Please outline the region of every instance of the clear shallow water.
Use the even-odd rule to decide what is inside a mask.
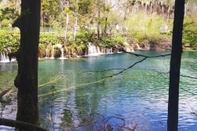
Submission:
[[[41,60],[39,63],[39,81],[40,85],[50,80],[61,78],[61,79],[53,83],[40,87],[39,88],[39,109],[42,122],[42,126],[51,130],[69,129],[72,130],[94,130],[103,129],[103,126],[109,124],[116,130],[120,129],[127,130],[125,127],[132,128],[135,126],[138,131],[166,131],[167,110],[168,90],[168,83],[169,57],[147,59],[141,63],[132,68],[112,77],[108,77],[128,67],[138,61],[142,59],[142,57],[138,57],[127,54],[115,54],[113,55],[107,55],[90,57],[71,60],[68,59],[64,60],[57,59],[47,60]],[[197,116],[192,113],[197,111],[197,95],[196,80],[184,76],[188,75],[196,77],[196,69],[197,67],[195,57],[197,54],[196,52],[184,52],[181,73],[182,74],[180,91],[179,128],[180,131],[193,131],[197,130]],[[8,64],[0,66],[2,72],[8,69],[11,73],[15,73],[15,64]],[[147,55],[157,55],[162,53],[148,51],[150,52],[139,51],[135,53],[141,53]]]

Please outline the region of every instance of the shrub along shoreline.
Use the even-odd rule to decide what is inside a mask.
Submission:
[[[55,32],[41,32],[40,34],[39,53],[39,57],[41,58],[52,55],[52,51],[56,52],[55,53],[54,57],[61,57],[62,51],[63,49],[63,53],[65,57],[69,58],[88,54],[88,47],[90,46],[89,43],[94,46],[101,50],[110,49],[112,49],[113,53],[115,53],[119,51],[129,51],[138,50],[138,48],[145,50],[151,50],[162,51],[171,50],[171,39],[172,33],[170,32],[164,33],[160,33],[157,38],[152,39],[151,36],[149,37],[145,36],[147,35],[142,36],[138,39],[128,34],[119,34],[102,36],[98,39],[96,34],[93,32],[81,32],[77,33],[76,38],[71,37],[72,35],[71,33],[69,37],[65,38],[61,33]],[[1,30],[0,33],[0,53],[3,52],[8,53],[17,51],[19,47],[20,39],[20,35],[19,30],[13,29],[11,30]],[[197,50],[197,31],[188,30],[184,30],[183,33],[183,49],[186,50]]]

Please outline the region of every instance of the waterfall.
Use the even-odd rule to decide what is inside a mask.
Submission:
[[[48,58],[49,56],[49,52],[47,48],[45,51],[45,58]]]
[[[127,52],[133,52],[134,51],[133,47],[130,46],[128,42],[124,42],[123,44],[124,46],[124,50]]]
[[[61,50],[61,55],[60,59],[65,59],[64,54],[64,48],[63,47],[59,50]]]
[[[111,48],[107,48],[99,47],[94,45],[90,42],[88,42],[88,55],[90,56],[94,56],[104,54],[112,54],[113,53],[113,49]]]
[[[0,52],[0,62],[10,62],[8,55],[9,51],[10,52],[12,51],[9,49],[6,50],[8,51],[4,51]],[[17,59],[13,58],[12,59],[11,61],[15,61]]]
[[[97,54],[101,54],[100,48],[98,47],[96,47],[97,53]]]
[[[51,53],[51,57],[49,58],[54,59],[54,45],[52,45]]]
[[[0,62],[9,62],[9,58],[6,52],[4,52],[4,51],[0,53]]]
[[[107,48],[107,54],[112,54],[113,53],[112,48]]]
[[[141,48],[138,43],[136,44],[137,50],[141,50]]]
[[[88,42],[88,55],[92,56],[101,54],[100,51],[99,47],[97,47],[90,42]]]
[[[105,54],[105,48],[101,47],[101,51],[99,51],[103,54]]]

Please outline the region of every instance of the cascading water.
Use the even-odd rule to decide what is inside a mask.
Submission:
[[[51,57],[49,58],[54,59],[54,45],[52,45],[51,53]]]
[[[136,46],[138,50],[141,50],[141,48],[138,43],[134,45]]]
[[[88,42],[88,55],[91,55],[89,56],[94,55],[99,55],[100,53],[100,49],[94,45],[90,42]]]
[[[7,53],[3,51],[3,52],[0,53],[0,62],[9,62],[9,59]]]
[[[101,54],[100,48],[98,47],[96,47],[97,54]]]
[[[61,50],[61,55],[60,59],[65,59],[64,54],[64,48],[63,47],[59,50]]]
[[[113,52],[112,48],[100,48],[94,45],[90,42],[88,44],[88,55],[90,56],[94,56],[104,54],[109,54],[113,53]]]
[[[0,52],[0,62],[10,62],[8,55],[10,52],[11,54],[11,51],[9,47],[5,49],[3,50],[5,51]],[[16,59],[13,58],[11,61],[15,61]]]
[[[124,50],[127,52],[133,52],[134,51],[132,47],[127,43],[129,42],[125,42],[123,43],[124,47]]]
[[[110,49],[107,49],[107,54],[112,54],[113,53],[112,48],[108,48]]]
[[[45,51],[45,58],[48,58],[49,56],[49,52],[47,48]]]

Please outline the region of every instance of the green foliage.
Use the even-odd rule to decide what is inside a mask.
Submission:
[[[188,43],[192,45],[197,44],[197,29],[196,31],[186,30],[184,31],[183,32],[183,43]]]
[[[85,43],[86,43],[91,39],[88,33],[83,32],[79,32],[78,34],[77,32],[76,40],[74,40],[78,43],[82,42]]]
[[[92,10],[93,2],[95,1],[89,0],[82,0],[84,1],[79,1],[78,3],[79,9],[78,7],[78,11],[81,15],[85,15],[91,12]]]
[[[82,27],[81,27],[79,32],[78,32],[76,37],[76,41],[79,42],[81,41],[85,43],[90,42],[91,42],[95,39],[93,38],[95,34],[95,33],[91,31],[87,31]]]
[[[125,38],[121,36],[113,36],[109,37],[102,37],[101,39],[97,39],[93,41],[95,45],[99,46],[100,47],[111,48],[112,47],[121,46],[125,40]]]
[[[168,25],[169,29],[169,31],[172,30],[172,22],[166,22],[163,17],[158,15],[155,13],[148,15],[144,12],[141,12],[134,14],[125,21],[122,24],[128,27],[130,35],[134,38],[134,42],[145,43],[147,43],[151,41],[155,41],[159,42],[161,38],[165,37],[160,33],[160,27],[164,25]]]
[[[184,22],[183,29],[186,30],[197,30],[197,21],[196,18],[197,20],[197,15],[194,15],[190,16],[192,15],[188,15],[184,18]]]
[[[0,26],[4,29],[9,29],[10,23],[12,23],[12,20],[4,19],[1,21],[1,25]]]
[[[46,49],[44,44],[39,44],[39,49],[44,50]]]
[[[197,20],[197,15],[189,15],[187,16],[186,16],[184,20],[183,33],[183,43],[188,43],[192,45],[193,45],[197,44],[197,22],[196,18]]]
[[[53,44],[57,44],[61,43],[61,36],[60,36],[56,33],[40,33],[40,44],[50,44],[48,43]]]
[[[0,52],[4,50],[5,48],[10,47],[11,47],[12,50],[15,51],[19,48],[20,40],[20,35],[19,31],[9,30],[0,30],[0,38],[1,36],[0,43]],[[45,50],[47,44],[57,44],[62,43],[62,38],[58,34],[48,33],[40,33],[40,43],[39,47],[41,50]]]
[[[135,13],[131,12],[127,13],[126,20],[123,18],[124,16],[119,14],[115,11],[111,10],[111,6],[107,4],[102,0],[91,1],[91,0],[70,0],[68,5],[67,2],[60,3],[62,1],[46,0],[42,0],[42,7],[41,14],[47,13],[49,20],[47,24],[46,21],[43,25],[44,32],[40,32],[40,43],[39,48],[44,51],[48,44],[64,44],[68,45],[70,49],[74,50],[82,50],[87,48],[87,43],[91,42],[96,45],[104,47],[112,47],[122,45],[126,37],[130,42],[139,43],[147,43],[151,42],[160,43],[164,39],[171,39],[172,33],[173,20],[166,21],[163,16],[156,13],[148,14],[142,10]],[[9,26],[18,15],[18,9],[14,0],[9,0],[8,3],[13,6],[1,6],[0,2],[0,13],[1,27],[5,27],[0,32],[0,51],[4,50],[7,47],[11,47],[18,49],[20,40],[20,36],[19,31],[15,31]],[[183,41],[184,43],[197,44],[197,14],[193,14],[191,15],[186,15],[184,22]],[[120,27],[124,26],[128,28],[126,36],[122,37],[121,31],[117,32],[112,30],[110,37],[104,36],[99,39],[96,38],[95,29],[91,30],[85,30],[83,26],[93,27],[93,25],[97,25],[98,20],[100,22],[101,32],[106,24],[108,34],[110,25],[114,25],[117,23]],[[76,16],[78,19],[78,25],[81,28],[77,32],[76,38],[74,41],[73,34],[73,30],[75,26],[75,22]],[[168,25],[170,33],[165,34],[161,34],[160,29],[162,25]],[[69,19],[68,30],[67,35],[68,39],[66,41],[64,37],[67,15],[68,13]],[[98,11],[100,11],[100,17],[98,17]],[[27,12],[22,13],[28,13],[28,9]]]
[[[11,1],[7,1],[5,5],[1,5],[1,1],[0,4],[0,22],[1,20],[0,26],[3,27],[9,27],[9,24],[13,23],[14,20],[18,17],[18,13],[17,9]]]
[[[122,45],[125,40],[125,38],[120,36],[115,36],[113,37],[108,37],[102,38],[104,47],[109,47],[107,48],[111,47],[114,47],[118,45]]]
[[[10,49],[14,49],[14,50],[18,49],[20,41],[20,39],[19,32],[17,31],[12,31],[0,30],[0,38],[1,36],[0,43],[0,51],[1,51],[8,47],[13,47]]]
[[[111,37],[112,44],[113,43],[118,43],[123,44],[125,40],[125,38],[120,36],[115,36],[117,37]]]

